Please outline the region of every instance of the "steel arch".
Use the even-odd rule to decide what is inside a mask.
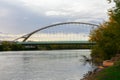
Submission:
[[[70,24],[84,24],[88,25],[97,26],[98,27],[100,25],[90,23],[80,22],[61,22],[63,23],[58,23],[46,26],[36,30],[32,32],[22,36],[23,37],[20,37],[14,40],[15,41],[17,41],[19,39],[24,38],[23,42],[25,42],[29,37],[38,32],[46,29],[49,28],[61,25]]]

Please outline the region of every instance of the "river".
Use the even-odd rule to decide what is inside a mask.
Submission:
[[[92,67],[90,63],[86,63],[81,55],[84,55],[90,58],[90,50],[53,50],[49,51],[16,51],[0,52],[0,80],[79,80],[84,77],[83,76],[84,74],[91,70],[93,70],[93,65]]]

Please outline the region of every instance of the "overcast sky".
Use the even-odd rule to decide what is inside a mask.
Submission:
[[[58,22],[73,21],[88,22],[97,23],[101,23],[107,19],[107,10],[110,9],[110,8],[112,4],[108,4],[107,0],[0,0],[0,32],[7,33],[28,33],[41,27],[54,23]]]

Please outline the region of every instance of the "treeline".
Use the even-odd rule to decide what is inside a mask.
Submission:
[[[16,42],[3,41],[2,41],[0,45],[0,51],[15,51],[24,50],[26,48],[22,45],[14,43]]]
[[[90,49],[93,47],[93,43],[91,46],[91,44],[87,45],[89,44],[49,44],[35,45],[27,45],[17,44],[16,42],[12,42],[4,41],[2,43],[1,41],[0,47],[0,51],[15,51],[28,50],[56,50],[69,49]]]

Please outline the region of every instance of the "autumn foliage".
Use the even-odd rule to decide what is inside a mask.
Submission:
[[[115,1],[111,1],[115,3],[115,7],[114,7],[110,10],[108,12],[109,16],[109,20],[100,25],[98,28],[93,30],[90,35],[90,41],[92,41],[96,42],[96,46],[93,47],[91,56],[93,57],[94,61],[99,62],[104,61],[102,60],[108,59],[115,55],[115,54],[120,53],[120,0],[113,0]]]

